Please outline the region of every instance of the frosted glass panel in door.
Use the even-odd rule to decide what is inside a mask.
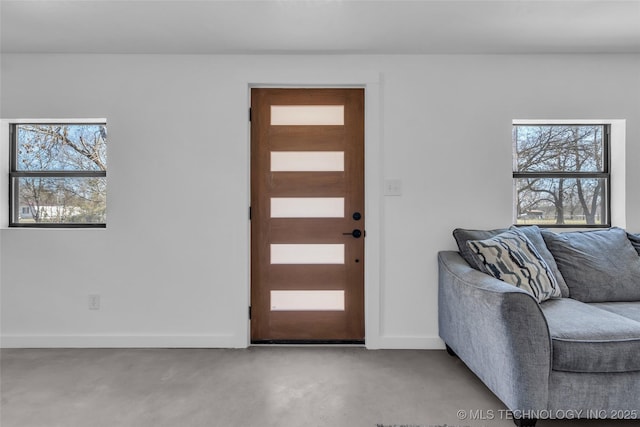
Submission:
[[[336,198],[320,198],[304,197],[298,198],[292,197],[290,198],[271,198],[271,218],[340,218],[344,217],[344,198],[340,197]]]
[[[271,172],[297,171],[344,171],[344,152],[340,151],[275,151],[271,153]]]
[[[289,291],[271,290],[271,311],[344,311],[345,305],[344,290],[304,291]]]
[[[344,264],[345,251],[344,244],[271,244],[271,264]]]
[[[339,105],[271,105],[271,125],[275,126],[280,125],[296,126],[303,125],[344,125],[344,105]]]

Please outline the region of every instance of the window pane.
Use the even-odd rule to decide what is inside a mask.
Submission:
[[[271,244],[271,264],[344,264],[345,249],[343,244]]]
[[[16,126],[16,170],[21,171],[106,171],[106,125],[96,124],[51,125],[47,124],[25,124]]]
[[[271,218],[340,218],[344,217],[344,198],[320,198],[304,197],[302,198],[271,198]]]
[[[18,217],[14,221],[22,224],[31,223],[74,223],[87,224],[91,223],[100,224],[106,223],[106,178],[102,177],[80,178],[22,178],[15,178],[19,198]]]
[[[313,105],[281,106],[271,105],[271,125],[344,125],[344,105]]]
[[[514,172],[606,172],[606,163],[603,155],[604,151],[603,135],[605,127],[601,125],[513,125]]]
[[[294,171],[344,171],[344,152],[340,151],[275,151],[271,153],[271,172]]]
[[[562,225],[602,225],[608,223],[606,202],[607,178],[518,178],[514,180],[517,204],[515,224]]]
[[[345,307],[345,301],[344,290],[314,291],[303,291],[295,290],[291,291],[277,290],[271,290],[271,311],[344,311]]]

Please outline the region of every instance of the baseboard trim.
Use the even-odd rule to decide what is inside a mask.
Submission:
[[[0,339],[0,348],[246,348],[245,338],[232,335],[2,335]]]
[[[246,338],[233,335],[1,335],[0,340],[0,348],[246,348],[248,344]],[[444,342],[437,336],[382,336],[364,341],[367,349],[412,349],[439,350],[445,348]]]
[[[441,338],[437,336],[386,336],[382,335],[376,340],[377,348],[382,349],[415,349],[436,350],[445,349],[445,345]]]

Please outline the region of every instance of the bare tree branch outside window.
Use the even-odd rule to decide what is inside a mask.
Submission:
[[[578,125],[513,125],[513,172],[516,209],[516,224],[536,224],[546,226],[609,226],[609,190],[608,139],[609,130],[607,125]]]
[[[12,217],[11,226],[53,226],[57,225],[94,226],[104,226],[106,222],[106,155],[107,133],[105,124],[14,124],[12,128],[12,146],[11,185]]]

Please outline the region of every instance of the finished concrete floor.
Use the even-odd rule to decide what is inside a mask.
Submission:
[[[1,390],[0,427],[218,427],[311,427],[315,426],[350,427],[402,426],[439,427],[490,427],[513,426],[502,404],[458,359],[448,356],[444,351],[398,350],[368,350],[350,347],[253,347],[245,350],[216,349],[5,349],[0,352],[0,384]],[[592,427],[623,427],[640,425],[639,421],[572,420],[568,421],[539,421],[539,427],[587,426]],[[457,411],[473,412],[476,420],[460,417]]]

